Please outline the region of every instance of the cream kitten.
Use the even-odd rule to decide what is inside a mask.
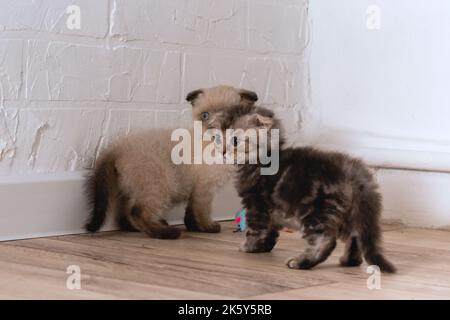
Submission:
[[[220,232],[220,225],[211,219],[211,207],[213,198],[217,190],[227,182],[234,167],[229,165],[185,164],[175,165],[171,159],[171,151],[176,142],[171,141],[172,129],[160,130],[152,129],[118,139],[103,151],[86,181],[86,193],[91,205],[90,217],[85,227],[90,232],[98,231],[105,219],[107,212],[115,212],[121,230],[136,230],[145,232],[152,237],[166,239],[174,239],[179,237],[181,233],[180,229],[168,225],[163,216],[164,211],[180,203],[187,202],[185,223],[188,230],[203,232]],[[212,87],[214,88],[196,90],[188,94],[186,98],[193,106],[193,119],[202,121],[204,130],[210,127],[208,120],[229,107],[237,105],[252,106],[257,100],[257,96],[254,92],[225,86]]]

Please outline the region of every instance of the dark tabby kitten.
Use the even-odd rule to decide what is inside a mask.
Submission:
[[[261,164],[242,164],[238,171],[237,190],[247,211],[247,225],[246,240],[240,247],[241,251],[250,252],[270,252],[276,243],[281,228],[285,226],[301,231],[308,244],[306,250],[298,256],[289,258],[286,263],[289,268],[298,269],[309,269],[326,260],[335,248],[337,238],[345,241],[345,252],[339,262],[344,266],[357,266],[361,264],[363,255],[368,264],[378,266],[381,271],[393,273],[397,269],[382,255],[380,220],[382,198],[378,190],[378,186],[369,170],[363,162],[340,153],[320,151],[309,147],[297,148],[283,148],[284,141],[280,137],[279,146],[280,151],[279,171],[274,175],[260,175]],[[235,127],[247,129],[253,127],[255,115],[259,120],[257,128],[281,129],[280,123],[271,111],[263,108],[255,108],[237,122]]]

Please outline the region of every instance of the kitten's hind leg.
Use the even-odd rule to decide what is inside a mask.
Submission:
[[[382,253],[382,249],[380,245],[381,233],[378,227],[374,227],[367,230],[361,234],[360,238],[362,251],[363,251],[366,262],[370,265],[375,265],[379,267],[382,272],[391,273],[395,273],[396,269],[394,265],[386,259]]]
[[[118,219],[118,225],[120,230],[123,231],[134,232],[138,232],[139,230],[137,229],[131,224],[126,216],[120,216]]]
[[[308,241],[308,246],[304,252],[300,256],[296,257],[291,257],[287,259],[286,264],[289,268],[294,269],[309,269],[326,260],[336,246],[336,238],[334,234],[330,232],[326,232],[318,232],[305,234],[304,238]]]
[[[124,231],[135,232],[140,231],[134,227],[130,222],[128,219],[131,210],[129,197],[121,192],[119,192],[118,195],[116,202],[116,206],[117,222],[120,230]]]
[[[378,266],[382,272],[395,273],[396,269],[394,265],[385,258],[382,252],[381,239],[380,214],[381,216],[381,195],[377,192],[368,190],[360,194],[357,203],[356,211],[358,219],[358,229],[357,231],[359,235],[358,240],[365,259],[368,264]]]
[[[137,229],[144,232],[151,237],[155,238],[164,239],[175,239],[180,238],[181,232],[178,228],[170,226],[158,219],[156,213],[149,209],[144,207],[134,206],[131,211],[129,215],[129,220],[133,225]]]
[[[343,266],[353,267],[354,266],[358,266],[363,262],[361,254],[362,255],[359,244],[358,243],[357,237],[350,237],[350,238],[346,240],[345,246],[345,250],[344,254],[340,259],[340,264]]]

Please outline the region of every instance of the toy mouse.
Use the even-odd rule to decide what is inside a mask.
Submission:
[[[245,231],[247,227],[246,220],[246,210],[243,208],[236,213],[235,218],[236,229],[232,232],[243,232]],[[283,231],[289,233],[293,233],[294,231],[288,228],[284,227],[281,231]]]

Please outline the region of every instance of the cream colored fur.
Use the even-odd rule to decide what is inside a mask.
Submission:
[[[212,201],[217,190],[227,182],[234,169],[234,165],[227,165],[187,164],[175,165],[171,159],[171,152],[174,145],[179,142],[171,142],[171,134],[174,129],[146,130],[118,139],[105,149],[98,160],[96,167],[109,163],[114,163],[115,179],[108,178],[109,202],[108,214],[114,213],[114,208],[119,208],[119,212],[115,212],[118,218],[126,216],[132,228],[145,232],[151,236],[163,238],[177,238],[180,234],[179,229],[168,226],[164,219],[164,211],[180,203],[187,203],[185,222],[188,230],[204,232],[220,232],[220,225],[211,219],[211,209]],[[248,98],[248,91],[231,87],[220,86],[208,89],[203,89],[188,97],[193,107],[193,120],[201,120],[202,112],[208,112],[212,115],[226,108],[240,103],[252,104],[257,100]],[[121,206],[116,205],[118,201],[126,202]],[[94,180],[96,174],[94,169]]]

